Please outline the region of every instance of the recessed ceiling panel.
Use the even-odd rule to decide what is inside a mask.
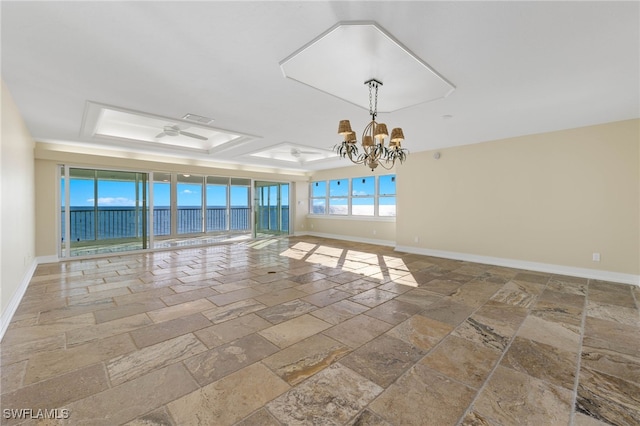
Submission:
[[[219,147],[230,142],[236,142],[248,136],[215,128],[202,124],[123,109],[115,107],[88,102],[81,132],[82,136],[94,139],[114,141],[120,141],[134,144],[138,143],[142,147],[147,148],[158,147],[197,151],[210,154],[214,148]]]
[[[249,154],[252,156],[261,158],[272,159],[301,164],[336,157],[337,155],[331,151],[307,147],[290,143],[284,143]]]
[[[378,108],[379,112],[389,112],[446,97],[455,87],[375,23],[371,22],[339,23],[338,24],[279,63],[285,76],[364,108],[369,109],[369,98],[368,89],[364,82],[373,78],[384,83],[379,90]]]

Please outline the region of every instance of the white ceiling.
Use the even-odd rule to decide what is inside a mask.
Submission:
[[[215,119],[211,126],[239,135],[252,135],[235,144],[227,143],[222,150],[183,150],[166,154],[295,170],[315,170],[348,165],[347,160],[298,156],[295,161],[259,153],[290,151],[325,152],[341,141],[336,129],[340,119],[350,119],[354,130],[362,130],[370,118],[365,109],[284,76],[280,63],[341,21],[373,21],[456,87],[448,97],[378,116],[391,127],[402,127],[406,137],[403,146],[414,152],[640,117],[640,2],[320,2],[220,2],[1,2],[2,76],[35,139],[45,142],[62,142],[140,151],[156,150],[92,136],[81,130],[88,101],[179,121],[187,112]],[[339,77],[350,64],[338,62],[328,69]],[[385,80],[378,99],[382,110],[386,87],[393,82]],[[373,76],[363,76],[361,86],[365,102],[369,96],[363,82]]]

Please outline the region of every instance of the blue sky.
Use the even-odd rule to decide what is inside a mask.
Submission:
[[[98,186],[98,205],[106,207],[134,206],[136,197],[135,190],[135,184],[131,182],[100,180]],[[93,180],[85,179],[70,179],[70,206],[89,207],[94,205],[94,189]],[[201,185],[194,184],[178,183],[178,205],[183,206],[201,206],[202,190]],[[207,205],[212,206],[226,206],[226,186],[220,185],[207,185]],[[166,183],[155,183],[154,188],[154,205],[158,207],[170,205],[170,185]],[[249,187],[231,186],[231,206],[248,206]],[[288,194],[282,200],[283,205],[288,205]],[[64,194],[64,184],[62,188]]]
[[[135,206],[135,184],[132,182],[100,180],[98,186],[98,206]],[[85,179],[71,179],[70,204],[74,206],[84,206],[89,207],[94,205],[94,193],[93,180]],[[183,183],[178,183],[178,205],[183,206],[201,206],[202,192],[202,185]],[[318,182],[318,186],[312,185],[314,196],[322,196],[328,186],[332,195],[347,196],[349,188],[349,179],[341,179],[337,185],[338,180],[329,181],[329,186],[324,182]],[[212,206],[226,206],[226,185],[207,185],[207,205]],[[352,195],[357,196],[374,195],[374,176],[359,178],[354,178],[352,184]],[[156,182],[154,186],[155,207],[170,206],[170,183]],[[231,186],[231,206],[248,206],[247,202],[249,187]],[[395,175],[383,175],[378,178],[379,195],[390,194],[395,195],[396,190]],[[360,200],[353,198],[353,204],[368,204],[371,200],[364,199]],[[287,191],[283,191],[282,205],[288,205],[288,196]],[[395,203],[395,199],[384,200],[380,198],[380,204]],[[62,188],[64,194],[64,184]]]

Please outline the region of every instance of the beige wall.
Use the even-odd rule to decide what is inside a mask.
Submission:
[[[24,281],[29,278],[30,270],[34,266],[35,236],[34,150],[34,143],[12,98],[3,81],[1,87],[1,185],[0,189],[1,197],[1,221],[0,290],[0,312],[4,314],[11,299]]]
[[[315,234],[336,236],[357,241],[367,241],[389,245],[395,245],[396,237],[396,225],[395,220],[370,218],[349,218],[309,216],[306,223],[308,232]],[[373,172],[363,165],[357,165],[315,172],[311,177],[310,181],[326,180],[344,178],[353,178],[371,176],[377,176],[396,173],[394,169],[388,171],[380,168]],[[343,160],[349,164],[348,160]]]
[[[73,166],[142,171],[185,172],[193,174],[240,177],[279,182],[292,182],[294,190],[291,197],[293,225],[292,229],[296,230],[300,226],[296,221],[300,215],[306,215],[305,207],[298,206],[296,201],[298,197],[296,181],[304,182],[301,187],[305,188],[308,177],[303,173],[284,172],[277,169],[250,167],[239,167],[202,161],[177,158],[168,163],[166,157],[162,157],[105,150],[89,149],[71,146],[36,143],[35,180],[37,194],[36,239],[36,252],[38,256],[56,256],[58,241],[58,207],[60,203],[57,198],[58,185],[57,170],[59,164],[68,164]]]
[[[397,245],[403,246],[614,272],[636,275],[640,273],[640,119],[521,137],[441,150],[441,159],[433,159],[434,152],[423,152],[410,155],[408,161],[397,170],[398,184]],[[592,261],[593,252],[601,253],[601,262]]]

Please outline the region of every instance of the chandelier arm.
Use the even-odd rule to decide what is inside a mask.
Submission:
[[[387,167],[387,164],[389,164],[389,160],[382,161],[378,161],[378,164],[385,169],[388,170],[392,169],[395,165],[395,159],[394,159],[392,160],[391,161],[391,165]]]

